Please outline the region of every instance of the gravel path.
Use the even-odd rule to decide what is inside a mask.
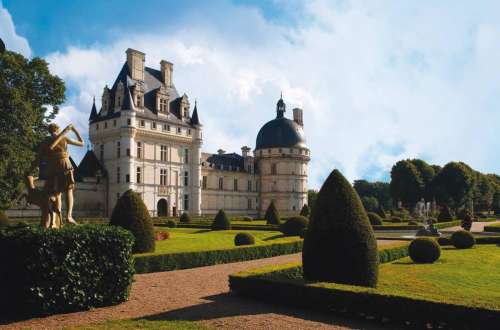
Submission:
[[[500,221],[495,221],[493,222],[474,222],[472,223],[471,232],[477,233],[482,232],[484,231],[484,227],[493,224],[500,223]],[[463,228],[459,226],[454,226],[456,227],[452,227],[441,230],[441,232],[450,233],[454,232],[455,231],[463,229]]]
[[[222,329],[367,329],[383,329],[381,325],[358,320],[352,320],[330,315],[243,299],[229,292],[228,283],[228,275],[240,271],[267,265],[274,265],[300,261],[302,254],[293,254],[264,259],[183,270],[136,275],[129,301],[119,305],[81,312],[55,315],[42,318],[36,318],[4,325],[0,324],[0,329],[59,329],[64,327],[94,323],[110,320],[138,318],[157,318],[175,320],[194,320],[213,328]],[[396,241],[379,241],[379,245],[394,243]]]

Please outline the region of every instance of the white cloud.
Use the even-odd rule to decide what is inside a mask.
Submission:
[[[470,15],[471,9],[454,3],[442,3],[424,6],[385,1],[368,2],[345,2],[340,8],[327,1],[316,1],[301,9],[308,22],[294,27],[286,27],[267,21],[253,8],[228,6],[221,11],[232,20],[207,19],[175,31],[159,29],[150,34],[130,34],[107,45],[94,45],[87,48],[70,47],[66,52],[52,54],[47,57],[53,71],[66,80],[77,92],[68,101],[82,127],[90,110],[92,95],[100,96],[103,86],[112,83],[125,59],[125,51],[129,46],[147,53],[146,64],[156,68],[162,57],[174,63],[174,81],[179,91],[197,99],[204,130],[204,151],[214,151],[220,148],[237,152],[242,145],[255,146],[255,138],[259,128],[275,116],[275,105],[282,89],[291,117],[291,109],[296,106],[303,107],[306,135],[312,154],[310,173],[311,187],[317,187],[333,167],[339,167],[351,180],[364,175],[381,176],[395,161],[404,157],[422,157],[431,162],[441,164],[453,160],[462,160],[481,171],[500,172],[499,139],[495,138],[500,120],[500,68],[497,64],[500,53],[500,24],[493,16],[500,8],[485,8],[476,15]]]
[[[31,49],[27,40],[24,37],[17,35],[14,23],[10,14],[2,5],[0,0],[0,37],[5,44],[7,49],[20,53],[27,57],[31,57]]]

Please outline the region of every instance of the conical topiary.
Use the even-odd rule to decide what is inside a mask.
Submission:
[[[303,248],[303,275],[306,280],[315,281],[327,281],[345,284],[374,287],[377,285],[379,259],[376,240],[366,212],[358,195],[349,183],[338,170],[334,170],[324,183],[319,193],[305,236]]]
[[[110,221],[110,225],[114,225],[122,227],[132,232],[135,238],[133,252],[136,253],[153,252],[155,249],[155,241],[153,224],[147,209],[139,194],[138,194],[131,190],[127,190],[118,200],[112,213]]]
[[[184,212],[183,212],[180,217],[179,222],[183,223],[187,223],[191,222],[191,219],[188,213]]]
[[[280,215],[273,201],[272,200],[268,207],[265,214],[265,219],[267,220],[267,224],[278,225],[280,224]]]
[[[310,210],[307,204],[304,204],[301,210],[300,215],[301,216],[308,217],[310,213]]]
[[[382,219],[382,220],[386,218],[386,213],[384,208],[382,204],[379,204],[379,206],[376,212]]]
[[[231,228],[231,224],[229,219],[224,211],[225,210],[220,209],[215,217],[211,227],[212,230],[230,230]]]
[[[444,205],[444,206],[441,210],[438,216],[438,222],[445,222],[454,220],[453,215],[450,209],[447,205]]]

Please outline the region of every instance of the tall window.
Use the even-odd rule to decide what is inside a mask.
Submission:
[[[178,186],[179,184],[179,173],[176,171],[174,171],[175,182],[175,186]]]
[[[189,210],[189,196],[190,195],[186,194],[184,196],[184,209],[185,211]]]
[[[136,178],[136,183],[140,183],[142,182],[141,178],[142,180],[142,169],[141,167],[137,167]]]
[[[184,163],[187,164],[189,163],[189,149],[185,149],[184,152]]]
[[[136,106],[140,108],[141,107],[143,106],[143,96],[141,95],[137,95],[136,98]]]
[[[207,189],[207,176],[203,176],[202,179],[202,189]]]
[[[223,190],[223,178],[221,178],[223,177],[219,178],[218,187],[219,185],[219,190]]]
[[[160,98],[160,107],[159,111],[162,112],[167,112],[167,109],[168,103],[167,99],[163,98]]]
[[[189,182],[189,178],[188,175],[189,175],[188,171],[185,171],[184,174],[184,186],[188,186]]]
[[[252,201],[253,200],[249,199],[247,201],[247,209],[250,209],[248,210],[252,209]]]
[[[120,158],[121,154],[121,144],[119,140],[117,143],[117,158]]]
[[[127,147],[126,152],[127,157],[130,157],[130,149],[128,148]]]
[[[250,173],[251,173],[251,166],[249,163],[247,166],[247,172]]]
[[[151,128],[154,129],[156,129],[156,122],[152,122],[151,124]]]
[[[277,164],[271,164],[271,174],[276,175],[277,173]]]
[[[145,127],[145,120],[140,120],[140,127]]]
[[[100,147],[100,159],[102,163],[104,159],[104,144],[101,144]]]
[[[127,119],[127,125],[130,126],[131,126],[131,119]]]
[[[250,180],[248,180],[247,185],[247,191],[251,191],[252,189],[252,181]]]
[[[126,174],[126,182],[129,183],[130,181],[130,174]]]
[[[142,158],[142,144],[141,142],[137,142],[137,158]]]
[[[165,169],[160,169],[160,185],[165,186],[167,185],[167,170]]]
[[[116,182],[119,183],[120,183],[120,167],[117,167],[116,176]]]
[[[167,146],[165,145],[161,145],[160,148],[160,157],[161,161],[167,161]]]
[[[233,182],[233,190],[236,191],[238,190],[238,180],[236,177]]]

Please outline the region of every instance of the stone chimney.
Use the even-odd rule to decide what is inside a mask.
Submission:
[[[252,149],[247,146],[244,146],[241,148],[242,152],[242,156],[244,157],[248,157],[249,155],[250,150]]]
[[[144,81],[144,72],[145,54],[139,51],[129,48],[128,48],[126,52],[127,58],[127,63],[132,79],[142,81]]]
[[[218,155],[222,155],[225,154],[225,150],[221,149],[220,149],[217,151]]]
[[[163,60],[160,63],[161,68],[161,72],[163,83],[167,86],[165,87],[170,87],[172,86],[173,78],[173,64],[170,62]]]
[[[298,125],[303,126],[303,110],[299,108],[294,108],[293,111],[293,119]]]

